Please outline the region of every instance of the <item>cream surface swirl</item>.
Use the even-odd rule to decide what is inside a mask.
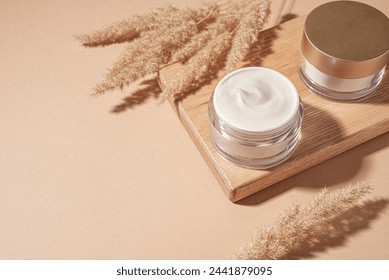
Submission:
[[[236,129],[245,131],[256,132],[264,132],[276,129],[286,124],[291,120],[298,110],[299,104],[299,97],[296,89],[290,80],[280,73],[272,69],[260,67],[246,67],[227,74],[218,84],[214,93],[213,100],[215,111],[219,118]]]

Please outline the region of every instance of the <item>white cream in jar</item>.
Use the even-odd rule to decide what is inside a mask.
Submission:
[[[218,84],[209,102],[209,114],[211,138],[216,150],[227,159],[242,166],[257,169],[269,168],[280,163],[289,157],[297,145],[299,137],[303,112],[302,105],[296,89],[290,80],[280,73],[271,69],[260,67],[250,67],[237,70],[225,76]]]

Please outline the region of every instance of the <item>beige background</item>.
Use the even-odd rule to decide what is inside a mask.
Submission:
[[[159,93],[154,82],[143,92],[147,98],[139,99],[140,104],[128,105],[138,86],[93,99],[88,94],[122,50],[124,45],[93,49],[82,48],[73,39],[73,34],[87,32],[127,16],[168,2],[179,6],[194,5],[202,1],[156,0],[134,1],[126,0],[98,1],[2,0],[0,12],[0,117],[0,259],[228,259],[258,226],[272,224],[282,210],[294,202],[307,202],[324,186],[334,189],[359,180],[369,180],[376,186],[371,198],[381,199],[365,211],[355,212],[352,217],[356,222],[341,238],[323,242],[322,247],[305,251],[297,257],[324,259],[389,259],[389,209],[387,199],[389,195],[389,133],[381,136],[235,204],[229,202],[169,105],[157,106],[155,98]],[[280,22],[282,13],[284,20],[307,13],[323,1],[275,1],[270,25]],[[366,1],[389,15],[389,3],[385,0]]]

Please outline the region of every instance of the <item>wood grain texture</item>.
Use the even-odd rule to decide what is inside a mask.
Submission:
[[[226,73],[221,71],[216,76],[204,82],[201,87],[179,97],[179,99],[169,100],[186,129],[230,200],[234,202],[261,190],[350,149],[362,143],[389,131],[389,76],[387,71],[379,87],[373,95],[357,103],[347,103],[328,100],[309,92],[300,80],[297,71],[299,56],[299,48],[305,17],[300,17],[287,22],[277,27],[261,32],[261,41],[240,66],[260,66],[272,68],[287,76],[295,85],[301,97],[304,107],[304,117],[299,145],[290,158],[282,164],[267,170],[252,170],[240,167],[222,158],[213,147],[210,139],[208,123],[208,101],[217,83]],[[181,64],[173,64],[160,69],[159,78],[159,85],[163,88],[169,80],[174,79],[175,75],[182,66]]]

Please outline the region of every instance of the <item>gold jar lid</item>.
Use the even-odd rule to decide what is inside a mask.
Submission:
[[[324,4],[314,9],[307,17],[305,23],[303,36],[301,44],[302,53],[307,60],[319,70],[329,75],[341,78],[360,78],[375,74],[386,66],[389,60],[389,20],[387,16],[378,10],[368,5],[362,3],[350,1],[336,1]]]

